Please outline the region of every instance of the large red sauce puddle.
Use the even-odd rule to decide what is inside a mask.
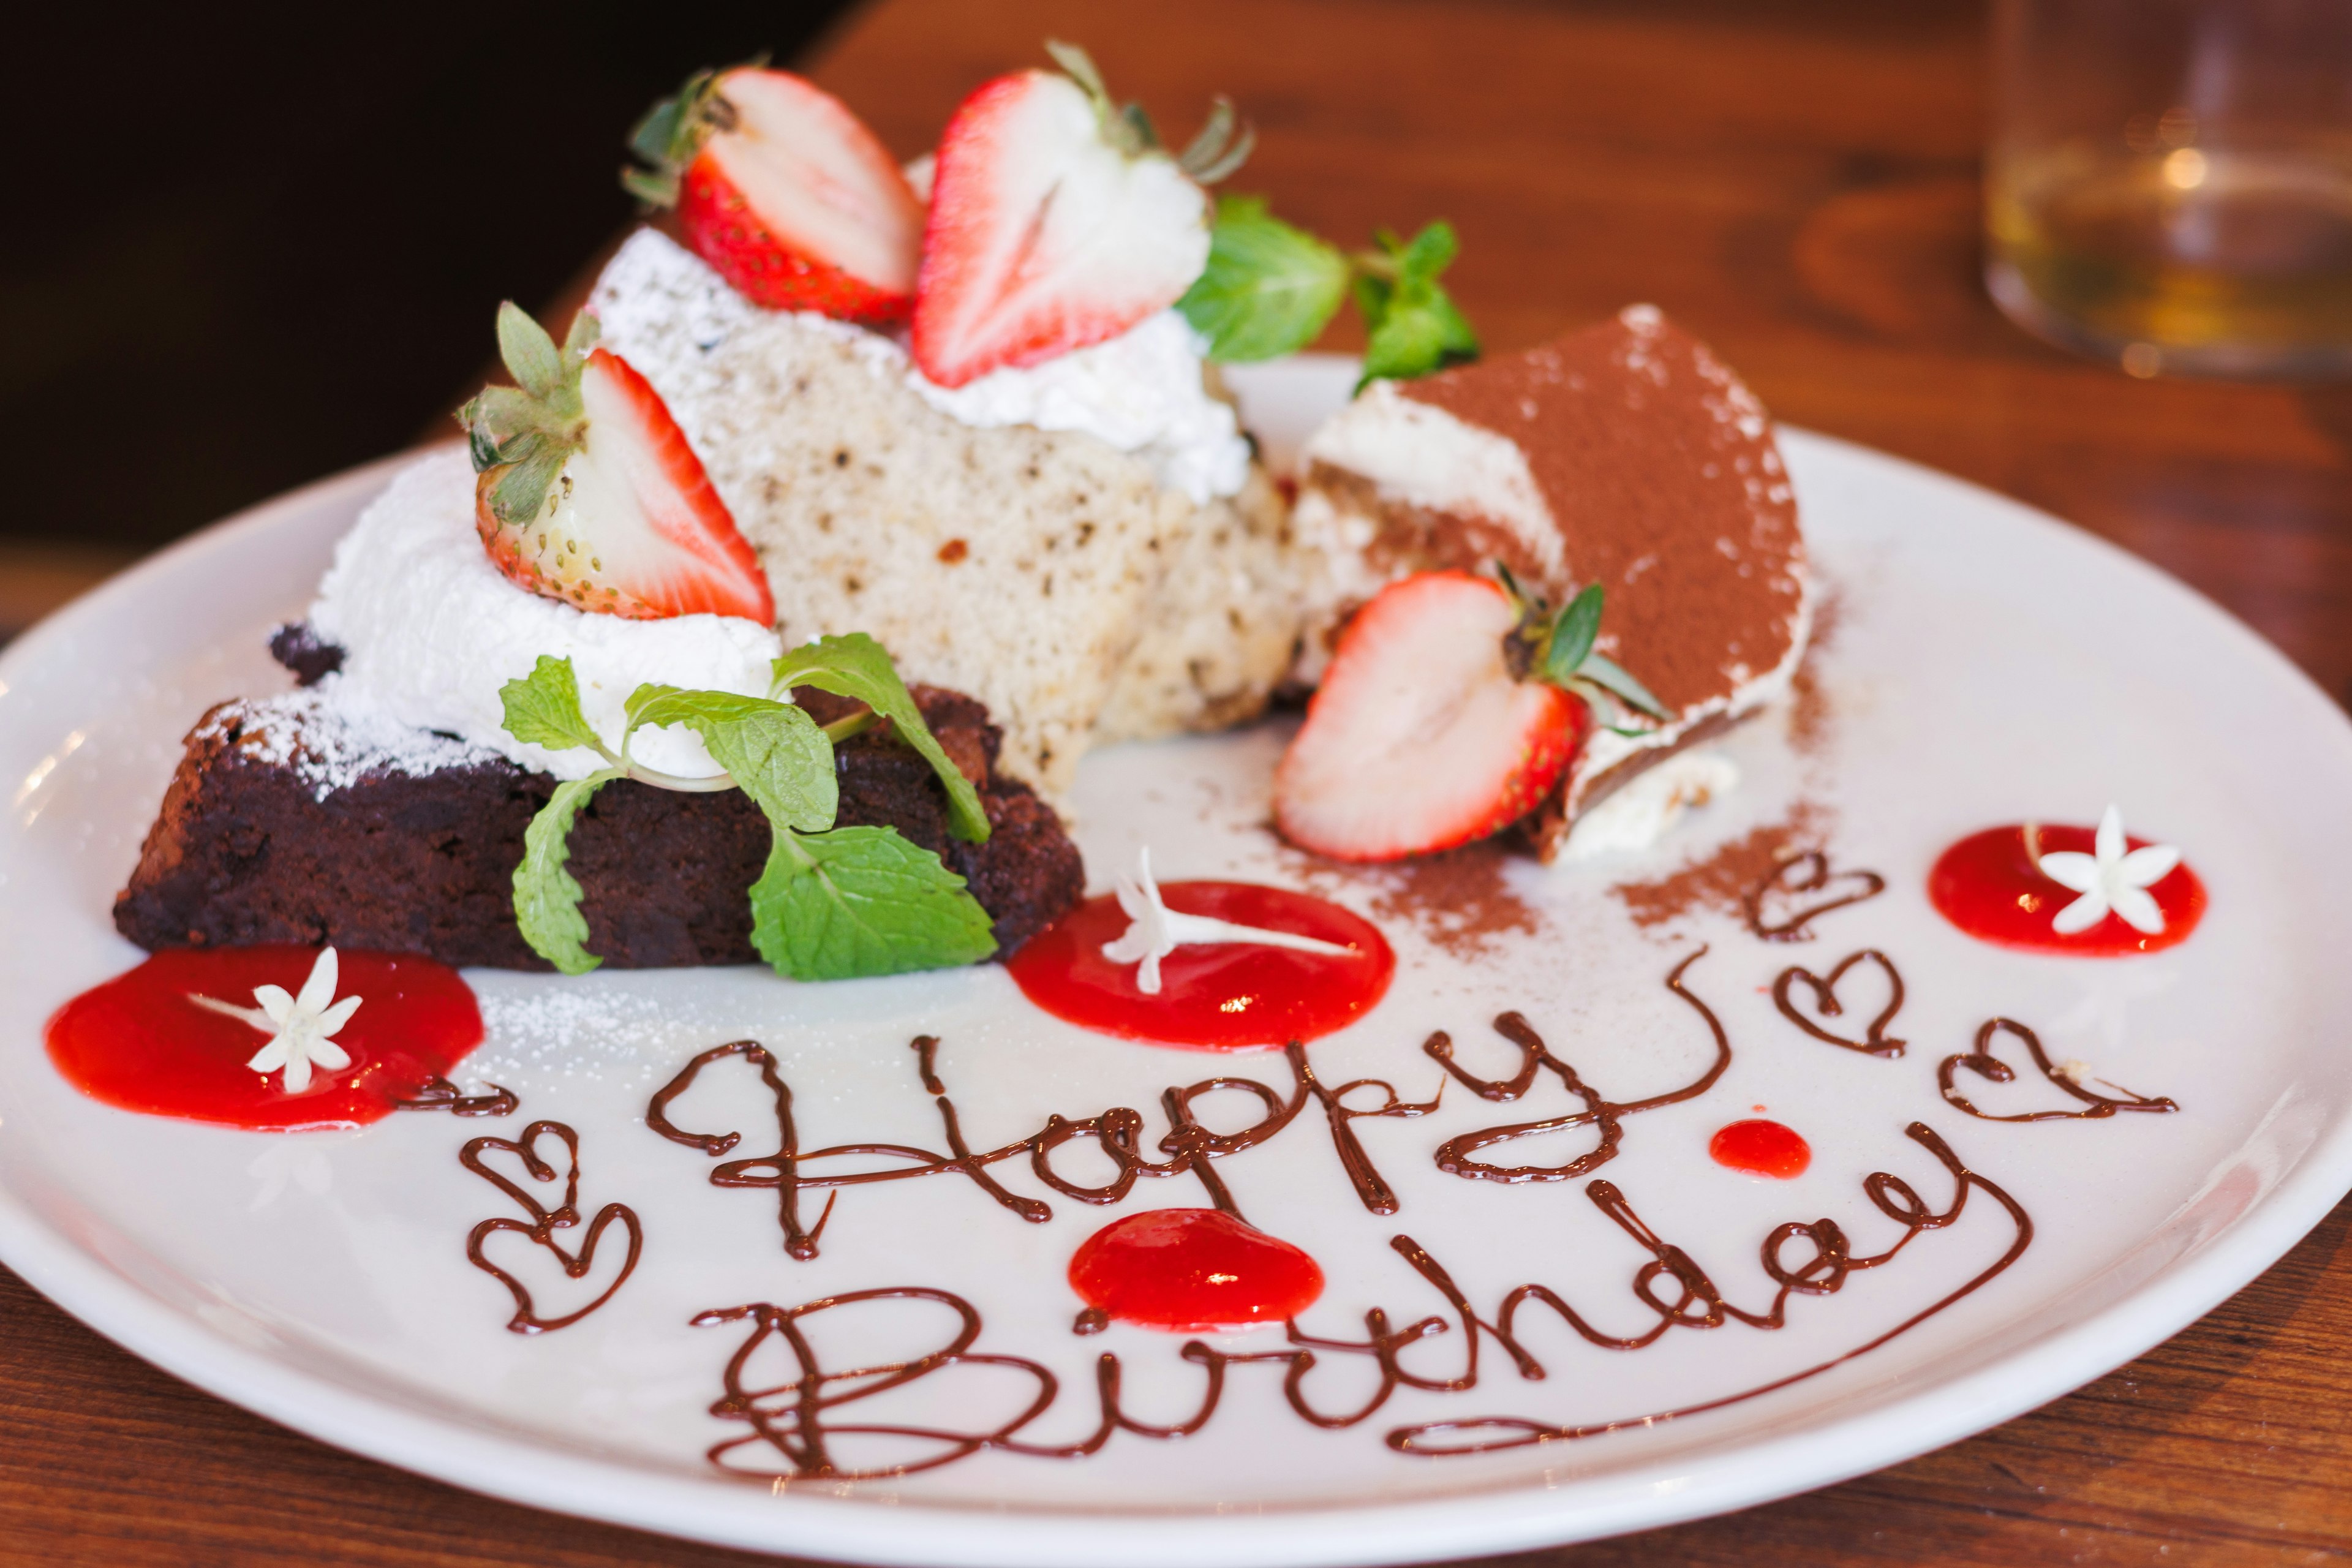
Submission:
[[[257,1130],[289,1131],[352,1127],[378,1121],[467,1056],[483,1040],[483,1024],[473,994],[454,970],[424,957],[339,950],[339,998],[358,994],[363,1002],[334,1039],[352,1058],[345,1068],[319,1070],[299,1095],[282,1091],[283,1073],[260,1074],[245,1066],[270,1037],[242,1020],[220,1015],[188,999],[193,993],[250,1008],[256,986],[271,983],[298,994],[319,953],[316,949],[291,946],[167,950],[68,1002],[47,1022],[47,1047],[58,1070],[83,1093],[120,1109]]]
[[[1170,910],[1316,938],[1352,949],[1343,956],[1249,944],[1197,944],[1178,947],[1161,961],[1162,990],[1152,995],[1137,989],[1137,965],[1113,963],[1100,950],[1126,931],[1129,921],[1112,895],[1091,898],[1025,944],[1006,966],[1029,1000],[1050,1014],[1087,1029],[1135,1040],[1214,1051],[1266,1048],[1325,1036],[1354,1021],[1381,999],[1394,973],[1394,952],[1372,923],[1328,900],[1268,886],[1215,881],[1162,883],[1161,895]]]
[[[1968,934],[2000,945],[2038,952],[2103,957],[2150,952],[2179,944],[2194,931],[2208,906],[2205,886],[2185,862],[2147,888],[2165,918],[2162,932],[2143,933],[2111,912],[2086,931],[2066,936],[2054,931],[2054,916],[2079,895],[2042,873],[2028,848],[2026,825],[2011,825],[1978,832],[1953,844],[1937,860],[1927,883],[1930,900],[1940,913]],[[2042,824],[2037,826],[2040,852],[2094,852],[2095,827]],[[2151,841],[2126,835],[2128,848],[2142,848]]]

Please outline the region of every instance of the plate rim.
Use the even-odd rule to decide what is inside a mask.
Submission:
[[[860,1563],[952,1564],[967,1568],[1077,1568],[1102,1561],[1118,1522],[1148,1521],[1149,1533],[1117,1542],[1117,1555],[1138,1568],[1178,1568],[1213,1550],[1223,1562],[1277,1568],[1402,1563],[1549,1546],[1674,1525],[1837,1484],[1961,1440],[2074,1391],[2169,1339],[2270,1269],[2352,1189],[2352,1113],[2319,1131],[2293,1169],[2221,1235],[2080,1321],[1959,1374],[1849,1415],[1832,1415],[1792,1433],[1706,1455],[1665,1458],[1569,1483],[1564,1496],[1525,1476],[1452,1494],[1379,1505],[1315,1502],[1206,1513],[1123,1508],[1097,1511],[1021,1505],[992,1510],[963,1502],[805,1499],[658,1472],[438,1414],[278,1362],[171,1305],[51,1227],[10,1188],[0,1184],[0,1260],[62,1310],[132,1354],[226,1401],[336,1447],[502,1500],[710,1542]],[[2159,584],[2305,695],[2351,747],[2352,721],[2278,647],[2196,588],[2108,540],[2000,492],[1861,444],[1780,423],[1777,434],[1840,463],[1879,468],[2088,547],[2103,566]],[[17,668],[145,584],[313,510],[374,489],[426,447],[376,458],[278,496],[202,529],[79,595],[0,649],[0,723]]]

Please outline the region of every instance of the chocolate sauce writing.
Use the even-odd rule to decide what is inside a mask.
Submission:
[[[1862,1054],[1888,1058],[1902,1057],[1907,1042],[1885,1032],[1904,1005],[1906,994],[1903,979],[1891,959],[1876,949],[1864,949],[1848,955],[1822,977],[1794,964],[1781,972],[1771,989],[1776,1006],[1784,1016],[1815,1039]],[[1849,1038],[1825,1028],[1793,1003],[1792,987],[1801,984],[1809,988],[1817,1017],[1838,1018],[1844,1011],[1837,989],[1848,972],[1867,962],[1882,974],[1888,990],[1888,1001],[1866,1026],[1860,1038]]]
[[[1507,1292],[1492,1316],[1481,1316],[1444,1266],[1408,1235],[1391,1237],[1391,1247],[1449,1309],[1398,1326],[1384,1308],[1367,1310],[1363,1340],[1322,1337],[1287,1324],[1288,1349],[1234,1353],[1189,1340],[1178,1355],[1202,1372],[1201,1401],[1189,1415],[1170,1425],[1141,1421],[1121,1407],[1122,1362],[1112,1352],[1096,1358],[1091,1429],[1058,1444],[1024,1436],[1061,1402],[1061,1380],[1041,1362],[977,1350],[984,1323],[972,1303],[945,1289],[908,1286],[852,1291],[786,1308],[760,1302],[702,1312],[694,1326],[753,1325],[729,1358],[714,1415],[751,1428],[709,1449],[714,1466],[762,1479],[870,1480],[932,1469],[988,1449],[1042,1458],[1075,1458],[1098,1452],[1120,1431],[1158,1441],[1196,1435],[1216,1415],[1232,1367],[1279,1365],[1286,1403],[1309,1426],[1347,1429],[1373,1417],[1400,1388],[1454,1395],[1480,1386],[1484,1340],[1490,1336],[1524,1381],[1544,1381],[1550,1373],[1517,1333],[1521,1309],[1541,1306],[1592,1346],[1622,1353],[1646,1349],[1675,1328],[1711,1330],[1736,1324],[1770,1332],[1785,1326],[1791,1297],[1835,1295],[1853,1273],[1890,1265],[1921,1235],[1955,1226],[1979,1189],[2008,1216],[2011,1238],[1997,1259],[1893,1328],[1828,1361],[1715,1399],[1633,1417],[1574,1425],[1496,1415],[1397,1426],[1384,1439],[1398,1452],[1433,1458],[1585,1437],[1728,1406],[1803,1381],[1885,1344],[1974,1292],[2011,1266],[2032,1244],[2034,1225],[2023,1206],[1993,1181],[1969,1169],[1942,1137],[1916,1121],[1906,1133],[1937,1161],[1955,1184],[1948,1205],[1935,1208],[1901,1175],[1874,1171],[1861,1184],[1873,1207],[1900,1228],[1878,1251],[1859,1255],[1835,1221],[1785,1222],[1765,1236],[1759,1256],[1775,1292],[1760,1310],[1737,1307],[1686,1251],[1655,1234],[1613,1183],[1588,1183],[1586,1196],[1647,1255],[1629,1282],[1633,1296],[1655,1321],[1633,1335],[1603,1332],[1551,1285],[1526,1283]],[[803,1325],[830,1312],[861,1313],[882,1303],[930,1305],[948,1320],[928,1348],[899,1361],[831,1368]],[[916,1410],[896,1413],[885,1395],[965,1368],[985,1369],[954,1394],[963,1408],[996,1400],[982,1424],[945,1427],[922,1415],[943,1401],[915,1399]],[[1378,1378],[1369,1393],[1335,1406],[1317,1403],[1314,1373],[1323,1356],[1370,1358]],[[1411,1368],[1403,1361],[1410,1347],[1453,1331],[1463,1347],[1454,1369]]]
[[[2110,1083],[2116,1095],[2103,1095],[2052,1064],[2038,1036],[2025,1025],[1997,1016],[1979,1027],[1972,1051],[1945,1058],[1938,1068],[1938,1086],[1945,1100],[1970,1116],[1992,1121],[2026,1122],[2063,1120],[2104,1120],[2121,1112],[2172,1113],[2180,1109],[2170,1098],[2144,1096]],[[1991,1047],[1997,1037],[2006,1032],[2022,1043],[2041,1078],[2084,1107],[1998,1114],[1981,1110],[1956,1088],[1956,1075],[1962,1068],[1995,1085],[2012,1082],[2017,1071],[1994,1055]]]
[[[1571,1064],[1553,1055],[1522,1014],[1507,1011],[1496,1019],[1494,1028],[1521,1050],[1519,1071],[1507,1079],[1487,1079],[1470,1073],[1454,1063],[1452,1038],[1441,1030],[1425,1042],[1423,1050],[1481,1099],[1507,1104],[1528,1092],[1539,1068],[1549,1071],[1585,1106],[1582,1110],[1546,1120],[1498,1126],[1456,1136],[1441,1145],[1434,1161],[1441,1171],[1462,1177],[1512,1184],[1569,1180],[1584,1174],[1614,1157],[1622,1141],[1623,1117],[1696,1098],[1712,1088],[1730,1063],[1733,1050],[1717,1015],[1682,983],[1685,973],[1708,951],[1704,945],[1678,963],[1665,981],[1669,990],[1696,1010],[1710,1030],[1716,1047],[1712,1061],[1699,1076],[1680,1088],[1635,1100],[1610,1101],[1587,1084]],[[1590,1125],[1598,1131],[1595,1148],[1556,1166],[1500,1166],[1471,1157],[1478,1151],[1499,1143]]]
[[[1439,1099],[1406,1102],[1385,1079],[1358,1079],[1333,1088],[1321,1082],[1301,1044],[1285,1047],[1294,1082],[1287,1097],[1256,1079],[1224,1075],[1164,1089],[1160,1098],[1169,1130],[1157,1143],[1166,1161],[1154,1163],[1142,1153],[1143,1117],[1131,1108],[1118,1107],[1079,1121],[1051,1115],[1043,1128],[1018,1141],[978,1152],[971,1147],[936,1064],[939,1040],[927,1035],[913,1041],[919,1076],[940,1114],[946,1152],[889,1142],[841,1143],[808,1152],[800,1148],[792,1092],[770,1051],[756,1041],[738,1040],[700,1052],[653,1096],[645,1120],[662,1137],[716,1158],[737,1148],[742,1132],[705,1133],[681,1129],[669,1110],[712,1065],[735,1058],[757,1067],[772,1106],[778,1144],[775,1152],[724,1162],[710,1172],[713,1186],[775,1189],[785,1252],[795,1259],[814,1259],[833,1198],[814,1229],[803,1223],[802,1192],[952,1174],[963,1177],[1024,1222],[1044,1223],[1054,1214],[1048,1202],[1013,1193],[989,1169],[1024,1153],[1036,1178],[1051,1189],[1078,1202],[1105,1205],[1124,1200],[1139,1177],[1195,1176],[1215,1207],[1242,1218],[1239,1205],[1214,1163],[1265,1142],[1285,1130],[1311,1101],[1322,1110],[1343,1171],[1363,1205],[1372,1214],[1394,1214],[1398,1199],[1372,1163],[1352,1124],[1362,1118],[1414,1118],[1436,1110]],[[1093,1186],[1073,1182],[1055,1168],[1054,1152],[1079,1138],[1093,1140],[1114,1166],[1110,1180]],[[1257,1100],[1258,1119],[1232,1131],[1212,1131],[1196,1113],[1196,1104],[1215,1094],[1243,1094]],[[825,1165],[877,1158],[906,1162],[885,1169],[826,1170]],[[1382,1095],[1379,1104],[1349,1104],[1349,1097],[1368,1089]]]
[[[483,1219],[468,1233],[467,1260],[505,1285],[515,1300],[516,1311],[506,1326],[513,1332],[530,1335],[562,1329],[585,1318],[611,1300],[636,1268],[642,1247],[642,1228],[635,1211],[617,1202],[606,1204],[590,1223],[576,1250],[567,1249],[555,1233],[579,1226],[578,1190],[580,1174],[578,1133],[564,1123],[541,1119],[530,1124],[518,1140],[482,1136],[467,1142],[458,1156],[464,1167],[500,1189],[530,1216],[527,1221],[500,1216]],[[625,1234],[628,1246],[620,1268],[605,1289],[586,1305],[557,1318],[539,1317],[530,1290],[510,1272],[486,1256],[485,1244],[490,1236],[502,1232],[520,1234],[554,1257],[570,1279],[585,1279],[593,1269],[601,1237],[616,1223]],[[516,1156],[525,1175],[533,1183],[552,1184],[560,1177],[556,1165],[540,1152],[539,1144],[549,1138],[562,1145],[565,1157],[562,1201],[552,1209],[543,1205],[533,1193],[484,1162],[493,1151]]]
[[[1748,926],[1753,935],[1770,942],[1801,942],[1814,940],[1810,922],[1818,917],[1880,895],[1886,886],[1884,877],[1874,871],[1859,869],[1832,870],[1826,856],[1821,850],[1808,850],[1784,859],[1744,895],[1742,902]],[[1805,895],[1822,894],[1809,903],[1802,901]]]
[[[445,1078],[435,1076],[412,1097],[393,1101],[396,1110],[425,1111],[446,1110],[459,1117],[504,1117],[511,1114],[520,1107],[518,1095],[494,1083],[487,1085],[488,1093],[466,1097],[455,1083]]]

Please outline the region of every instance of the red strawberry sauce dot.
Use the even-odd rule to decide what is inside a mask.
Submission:
[[[1069,1267],[1069,1282],[1091,1309],[1115,1320],[1171,1332],[1202,1332],[1292,1320],[1319,1298],[1325,1283],[1321,1269],[1307,1253],[1217,1209],[1165,1209],[1129,1215],[1099,1229],[1078,1247]]]
[[[275,946],[167,950],[67,1003],[49,1019],[45,1035],[50,1058],[66,1079],[92,1098],[121,1109],[256,1130],[290,1131],[351,1127],[375,1121],[468,1055],[483,1040],[483,1024],[473,993],[454,970],[424,957],[340,950],[338,999],[356,994],[364,1000],[333,1039],[352,1058],[342,1069],[316,1068],[309,1087],[298,1096],[282,1092],[283,1072],[257,1073],[245,1065],[271,1037],[257,1027],[192,1003],[191,993],[252,1008],[256,986],[271,983],[298,994],[318,955],[316,948]]]
[[[1394,973],[1394,952],[1373,924],[1328,900],[1265,885],[1188,880],[1160,885],[1169,910],[1316,938],[1351,948],[1345,956],[1241,943],[1181,945],[1161,959],[1161,991],[1148,995],[1136,987],[1139,964],[1116,964],[1100,949],[1121,936],[1130,922],[1113,896],[1091,898],[1026,943],[1006,967],[1031,1002],[1068,1023],[1119,1037],[1199,1049],[1247,1050],[1318,1037],[1352,1022],[1381,999]]]
[[[2165,917],[2165,930],[2154,935],[2141,932],[2111,912],[2085,931],[2065,936],[2054,931],[2054,917],[2079,895],[2042,873],[2027,848],[2024,825],[2011,825],[1981,831],[1956,842],[1939,857],[1928,877],[1927,891],[1934,907],[1962,931],[1993,944],[2040,952],[2096,957],[2120,956],[2158,951],[2185,942],[2199,923],[2208,904],[2205,886],[2185,862],[2147,888]],[[2096,835],[2094,826],[2044,825],[2038,829],[2041,852],[2093,852]],[[2144,847],[2150,841],[2126,836],[2129,848]]]
[[[1799,1133],[1780,1122],[1755,1118],[1733,1122],[1718,1130],[1710,1141],[1708,1152],[1717,1163],[1744,1173],[1780,1179],[1792,1179],[1806,1171],[1812,1156],[1809,1144]]]

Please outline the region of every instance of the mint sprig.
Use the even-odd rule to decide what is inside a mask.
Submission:
[[[578,812],[604,784],[624,775],[618,768],[604,770],[580,780],[560,782],[551,798],[525,829],[525,853],[512,878],[514,909],[519,928],[531,948],[565,974],[577,975],[594,970],[603,961],[586,950],[589,928],[579,908],[584,891],[568,870],[568,837]]]
[[[1225,196],[1218,204],[1209,258],[1203,271],[1178,304],[1192,326],[1209,340],[1211,358],[1228,363],[1265,360],[1298,351],[1318,337],[1346,297],[1350,264],[1342,253],[1314,236],[1272,216],[1262,196]]]
[[[1438,281],[1459,250],[1451,225],[1433,222],[1407,242],[1382,229],[1373,248],[1350,256],[1273,216],[1261,197],[1226,196],[1219,200],[1208,264],[1176,307],[1209,342],[1209,357],[1226,363],[1271,358],[1304,348],[1318,336],[1351,292],[1367,324],[1365,379],[1417,377],[1476,356],[1476,334]]]
[[[823,832],[833,825],[837,810],[838,788],[830,741],[805,711],[788,703],[721,692],[686,690],[669,686],[640,686],[624,704],[631,734],[639,727],[683,724],[694,731],[737,785],[759,805],[771,822],[808,832]]]
[[[1449,223],[1430,223],[1408,243],[1385,229],[1376,235],[1377,248],[1356,258],[1355,297],[1369,327],[1362,380],[1413,378],[1475,358],[1480,350],[1477,336],[1437,280],[1458,254],[1458,242]]]
[[[767,867],[751,890],[754,948],[781,973],[801,981],[843,978],[970,963],[995,952],[992,919],[938,856],[884,826],[835,827],[839,805],[833,742],[874,721],[862,714],[827,730],[789,701],[643,684],[626,700],[621,749],[615,753],[585,721],[571,661],[541,656],[530,675],[502,687],[505,728],[519,740],[556,750],[592,749],[609,764],[584,779],[562,782],[526,830],[525,853],[512,878],[517,926],[533,950],[566,974],[585,973],[602,963],[586,946],[591,932],[580,910],[583,889],[567,869],[569,836],[580,811],[604,784],[624,776],[666,787],[698,790],[740,788],[761,808],[774,838]],[[880,645],[861,636],[824,639],[776,661],[773,692],[805,683],[864,701],[930,762],[948,790],[951,823],[962,837],[985,839],[988,826],[975,790],[945,755]],[[726,773],[715,778],[678,779],[633,762],[630,743],[638,729],[673,724],[692,729]]]
[[[803,684],[864,703],[892,725],[898,735],[929,763],[948,795],[950,833],[967,842],[986,842],[991,828],[974,786],[954,764],[932,734],[886,650],[864,633],[826,637],[783,654],[774,664],[773,689],[781,692]]]
[[[801,980],[884,974],[966,964],[986,958],[997,949],[989,917],[966,889],[965,879],[948,870],[935,855],[907,841],[892,828],[856,825],[810,837],[779,827],[765,871],[751,890],[753,948],[781,973]]]

